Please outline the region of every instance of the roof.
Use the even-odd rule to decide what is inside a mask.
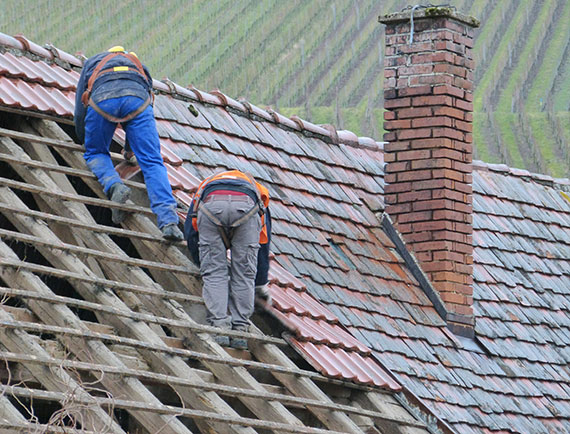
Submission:
[[[424,431],[427,424],[417,419],[412,396],[403,395],[401,384],[379,363],[370,349],[349,333],[341,318],[317,299],[312,279],[297,271],[296,256],[285,252],[300,240],[309,240],[305,248],[319,249],[323,256],[312,260],[343,261],[337,242],[348,225],[354,234],[360,225],[374,226],[376,218],[366,204],[380,208],[378,179],[360,161],[379,147],[371,139],[360,139],[348,132],[330,130],[232,99],[220,93],[186,89],[168,81],[156,82],[155,114],[165,163],[181,215],[200,179],[223,166],[246,170],[270,188],[274,226],[274,258],[270,273],[270,289],[275,299],[273,314],[289,328],[284,340],[265,335],[257,328],[248,336],[253,360],[243,360],[215,345],[209,336],[214,330],[199,323],[201,301],[198,273],[180,246],[164,245],[142,194],[144,187],[136,178],[137,168],[123,163],[120,154],[111,153],[127,183],[137,191],[134,204],[117,205],[107,200],[81,158],[81,147],[72,142],[72,122],[78,59],[55,48],[45,49],[21,37],[15,38],[0,34],[0,109],[5,112],[0,131],[1,159],[9,174],[0,179],[2,224],[2,265],[3,292],[9,305],[1,311],[3,356],[18,368],[24,367],[32,373],[25,387],[10,387],[11,396],[55,402],[65,398],[66,382],[77,388],[76,402],[98,404],[87,424],[96,431],[112,420],[99,409],[111,405],[133,416],[139,425],[156,431],[175,414],[194,421],[192,427],[217,430],[272,429],[294,432],[317,432],[322,428],[359,432],[373,426]],[[46,366],[60,366],[79,372],[101,372],[95,383],[110,395],[104,399],[83,383],[85,375],[71,378],[61,372],[52,383],[42,372]],[[109,226],[109,207],[121,207],[135,212],[120,229]],[[3,427],[29,426],[11,402],[3,398],[9,417],[3,417]],[[295,365],[285,351],[289,343],[322,375]],[[178,399],[157,399],[149,383],[173,388]],[[340,405],[330,388],[332,383],[351,391],[341,398],[350,405]],[[311,416],[300,419],[287,408],[301,408]],[[172,422],[175,433],[186,430],[179,422]],[[357,247],[367,235],[364,231],[353,241]],[[12,340],[6,330],[14,330],[19,339]],[[123,133],[118,131],[115,142],[123,143]],[[112,380],[118,374],[130,381]],[[330,173],[331,161],[339,168]],[[398,264],[397,256],[386,260]]]
[[[243,101],[236,101],[221,93],[182,88],[170,82],[154,82],[158,91],[155,113],[165,159],[178,200],[186,204],[197,181],[219,166],[248,170],[271,190],[274,227],[271,290],[275,300],[274,314],[293,330],[287,340],[317,369],[330,376],[381,385],[385,390],[411,392],[443,419],[459,432],[565,432],[570,430],[569,338],[570,208],[568,201],[568,180],[558,180],[509,168],[477,163],[474,170],[474,289],[476,324],[476,340],[458,338],[448,331],[414,266],[408,259],[400,239],[383,212],[383,146],[372,140],[261,109]],[[2,97],[1,104],[12,110],[38,110],[24,96],[15,102],[13,92],[9,98]],[[383,369],[362,370],[362,357],[366,363],[376,361]],[[190,104],[199,113],[195,117],[189,109]]]

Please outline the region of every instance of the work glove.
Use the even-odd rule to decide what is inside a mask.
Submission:
[[[259,285],[255,286],[255,296],[260,298],[264,300],[267,306],[271,306],[272,304],[272,298],[268,289],[267,284],[263,285]]]

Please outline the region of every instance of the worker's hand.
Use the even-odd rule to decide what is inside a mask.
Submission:
[[[260,298],[264,300],[267,306],[271,306],[272,304],[272,298],[267,286],[267,284],[263,285],[261,285],[255,286],[255,296]]]

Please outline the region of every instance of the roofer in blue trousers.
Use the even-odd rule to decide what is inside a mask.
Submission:
[[[123,47],[117,46],[106,52],[98,54],[88,59],[85,63],[77,86],[75,110],[75,127],[78,138],[85,144],[84,159],[101,184],[105,193],[110,200],[123,204],[129,199],[131,191],[122,181],[115,169],[110,156],[109,149],[116,127],[120,123],[125,131],[127,140],[143,173],[151,208],[157,218],[157,224],[165,239],[177,241],[183,240],[183,235],[178,226],[179,219],[176,210],[176,204],[160,152],[160,143],[153,112],[152,79],[148,70],[138,59],[135,53],[127,53]],[[122,223],[126,217],[125,210],[112,209],[112,221],[117,224]]]
[[[192,259],[199,267],[203,282],[203,296],[207,311],[207,320],[210,325],[224,329],[247,331],[249,327],[249,319],[254,310],[254,298],[256,294],[270,304],[271,299],[266,286],[268,279],[270,231],[269,196],[267,189],[253,180],[248,174],[234,170],[217,174],[203,181],[194,196],[184,227],[185,234]],[[228,345],[238,349],[247,349],[246,339],[219,335],[214,338],[222,346]],[[228,249],[231,253],[231,260],[228,265],[227,254]]]

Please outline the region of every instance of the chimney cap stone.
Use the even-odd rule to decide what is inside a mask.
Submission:
[[[451,18],[475,28],[480,26],[480,21],[472,16],[465,15],[456,11],[454,7],[444,6],[422,6],[413,11],[414,20],[441,17],[446,17]],[[383,24],[392,24],[410,21],[412,9],[407,9],[402,11],[383,15],[379,17],[379,22]]]

